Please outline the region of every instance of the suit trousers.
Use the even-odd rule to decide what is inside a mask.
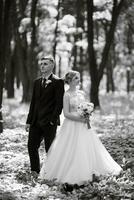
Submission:
[[[28,141],[28,151],[30,159],[31,169],[31,171],[36,171],[38,174],[40,171],[40,165],[39,152],[39,148],[42,140],[44,139],[46,153],[49,149],[54,139],[56,134],[57,124],[56,125],[52,125],[48,124],[43,127],[38,126],[40,125],[35,124],[30,127]]]

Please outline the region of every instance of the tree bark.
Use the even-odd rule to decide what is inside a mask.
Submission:
[[[111,57],[112,52],[110,51],[108,63],[106,67],[106,72],[107,80],[106,89],[107,87],[107,92],[111,92],[110,91],[114,92],[115,89],[114,88],[113,73],[113,68],[112,59],[112,55]]]
[[[110,27],[108,33],[106,37],[106,40],[102,55],[102,59],[100,65],[98,66],[96,62],[96,58],[93,44],[94,38],[94,28],[93,15],[94,9],[93,0],[87,0],[87,13],[88,33],[88,45],[89,63],[89,67],[91,79],[91,83],[90,98],[93,103],[94,103],[95,107],[99,107],[100,106],[99,99],[99,88],[100,82],[103,76],[104,72],[108,59],[108,57],[110,49],[114,36],[114,34],[118,18],[119,15],[123,6],[125,0],[121,0],[119,4],[117,0],[113,0],[112,21],[111,19],[111,22]]]
[[[58,30],[58,25],[59,27],[58,23],[60,18],[60,9],[62,1],[63,0],[58,0],[57,12],[58,12],[56,19],[56,25],[54,33],[54,41],[53,50],[53,54],[54,60],[56,57],[56,50],[57,44]],[[54,73],[55,73],[56,66],[56,62],[55,64]]]
[[[12,0],[7,0],[3,1],[1,0],[0,3],[0,28],[1,26],[0,33],[0,65],[0,133],[3,132],[3,127],[2,110],[2,100],[3,96],[4,78],[4,74],[7,58],[8,60],[8,56],[7,51],[9,47],[10,49],[8,41],[9,40],[8,36],[8,32],[10,31],[9,25],[10,11]]]
[[[7,96],[9,98],[14,98],[14,85],[15,71],[15,67],[12,61],[11,55],[7,58],[9,58],[8,69],[6,73],[6,82]]]
[[[32,43],[28,44],[27,39],[27,34],[26,29],[23,33],[19,33],[18,30],[21,21],[25,16],[25,11],[28,1],[28,0],[22,1],[24,2],[20,1],[17,5],[15,0],[13,0],[14,4],[14,9],[13,18],[15,42],[15,48],[16,62],[18,66],[17,66],[19,69],[19,75],[18,79],[22,82],[23,90],[22,102],[29,102],[31,99],[33,83],[33,81],[37,75],[37,65],[35,48],[37,44],[36,43],[36,26],[35,21],[36,11],[37,1],[39,0],[33,0],[31,3],[31,42]],[[17,11],[19,8],[19,16]]]
[[[4,71],[3,56],[3,48],[2,50],[3,46],[3,13],[4,7],[3,3],[4,4],[3,0],[1,0],[0,3],[0,48],[1,46],[0,51],[0,78],[1,76],[0,81],[0,133],[4,132],[3,131],[3,123],[2,119],[3,121],[2,114],[2,100],[3,92],[3,88],[4,82],[3,84],[4,78]]]
[[[82,58],[82,54],[81,56],[83,49],[82,51],[82,47],[78,47],[76,44],[77,41],[82,40],[82,33],[76,32],[76,34],[74,36],[74,40],[73,55],[74,59],[73,66],[73,70],[76,70],[80,72],[81,74],[81,81],[82,79],[82,72],[83,72],[82,68],[83,66],[82,67],[83,62],[82,64],[83,59]],[[84,10],[83,12],[84,8],[84,1],[82,0],[78,0],[75,2],[76,14],[76,29],[81,28],[84,30],[84,18],[83,14]]]
[[[113,8],[112,13],[112,18],[109,30],[106,36],[106,40],[104,48],[102,55],[102,60],[100,64],[98,73],[99,75],[99,82],[100,82],[103,76],[103,73],[107,63],[108,59],[108,57],[111,45],[113,41],[114,37],[114,35],[117,23],[118,18],[120,13],[123,6],[123,4],[125,0],[121,0],[119,4],[117,4],[117,0],[114,0]]]
[[[33,85],[33,81],[37,76],[37,69],[38,71],[37,65],[36,54],[35,47],[37,46],[36,37],[36,26],[35,22],[36,12],[37,4],[38,0],[32,0],[31,11],[31,27],[32,31],[31,32],[31,42],[30,47],[27,48],[27,57],[26,68],[28,75],[27,83],[26,84],[24,80],[23,83],[23,97],[22,102],[29,102],[31,100]],[[26,38],[25,41],[26,43]]]
[[[15,41],[14,56],[15,54],[13,63],[16,63],[18,69],[19,67],[19,74],[18,74],[20,79],[22,83],[23,89],[23,94],[22,101],[26,101],[28,97],[28,92],[29,86],[28,82],[29,78],[28,79],[27,55],[27,45],[26,34],[25,32],[20,35],[20,32],[19,34],[18,29],[20,25],[21,20],[24,16],[24,14],[25,8],[24,11],[21,7],[22,5],[20,1],[18,6],[15,0],[13,0],[13,4],[14,8],[12,15],[13,23],[14,39]],[[20,11],[20,16],[18,16],[18,11],[17,13],[18,8]],[[27,90],[27,95],[24,94],[24,91]],[[26,9],[26,4],[25,7]],[[26,85],[28,86],[25,86]]]
[[[98,95],[99,89],[99,81],[98,72],[97,68],[96,57],[93,45],[94,35],[93,17],[93,11],[94,7],[93,4],[93,0],[87,0],[87,6],[88,10],[87,8],[88,14],[87,18],[88,26],[88,46],[89,62],[89,68],[91,79],[90,97],[90,101],[93,102],[95,107],[100,106]]]
[[[11,34],[13,33],[12,28],[12,23],[11,19],[12,13],[13,5],[11,5],[11,7],[9,11],[7,12],[9,12],[8,27],[8,32],[6,34],[6,54],[5,58],[6,68],[5,81],[7,94],[7,98],[13,98],[14,96],[14,75],[15,77],[14,72],[14,66],[12,64],[12,58],[10,57],[12,57],[11,53],[12,55],[11,44],[10,45],[11,41],[13,35]]]

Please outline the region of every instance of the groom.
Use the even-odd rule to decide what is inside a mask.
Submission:
[[[56,133],[57,125],[59,125],[60,121],[59,116],[61,113],[63,105],[64,84],[63,80],[57,77],[52,73],[55,63],[54,58],[50,56],[41,58],[40,62],[40,66],[41,78],[35,80],[34,83],[33,92],[29,111],[26,123],[26,131],[29,131],[28,144],[28,149],[30,160],[32,176],[36,179],[40,171],[40,165],[39,154],[38,150],[40,146],[42,139],[44,139],[46,153],[49,149],[55,137]]]

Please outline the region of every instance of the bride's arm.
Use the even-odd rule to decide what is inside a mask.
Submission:
[[[66,95],[64,95],[63,104],[63,112],[65,117],[71,120],[75,121],[84,122],[85,120],[78,115],[74,115],[74,114],[70,112],[69,105],[70,107],[69,100],[69,95],[64,94]]]

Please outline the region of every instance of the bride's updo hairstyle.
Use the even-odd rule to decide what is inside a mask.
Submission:
[[[79,74],[79,72],[72,70],[70,70],[65,76],[65,83],[70,84],[70,83],[74,77],[78,74]]]

